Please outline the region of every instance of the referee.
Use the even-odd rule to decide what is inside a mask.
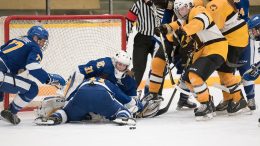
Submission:
[[[138,32],[135,37],[134,39],[133,54],[133,70],[136,81],[138,86],[140,85],[146,66],[148,54],[154,55],[153,54],[153,53],[155,46],[156,40],[153,38],[154,34],[154,28],[159,26],[161,22],[161,20],[163,16],[164,10],[159,8],[156,8],[152,1],[153,0],[139,0],[134,3],[132,7],[128,12],[126,17],[127,17],[128,30],[127,35],[132,31],[133,23],[136,22],[136,28]]]

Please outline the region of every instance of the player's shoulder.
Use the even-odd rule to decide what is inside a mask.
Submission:
[[[111,57],[106,57],[102,58],[99,58],[97,61],[97,63],[100,62],[104,63],[104,66],[113,66],[113,62]]]
[[[220,7],[223,7],[223,5],[227,5],[227,1],[225,0],[214,0],[212,1],[211,1],[206,4],[206,8],[212,10],[212,11],[216,10]]]
[[[196,6],[192,8],[189,15],[190,18],[194,18],[195,16],[199,14],[204,13],[206,12],[206,8],[203,6]]]

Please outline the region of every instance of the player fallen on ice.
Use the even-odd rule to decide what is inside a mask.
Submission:
[[[131,98],[121,91],[119,87],[107,80],[97,77],[93,77],[84,81],[82,84],[80,84],[75,93],[76,94],[71,95],[70,99],[66,105],[62,108],[53,113],[49,116],[45,117],[39,117],[34,120],[37,125],[55,125],[70,122],[80,121],[88,119],[90,120],[97,115],[101,116],[120,125],[135,125],[136,123],[133,114],[136,114],[142,110],[143,106],[141,102],[137,99],[134,101],[135,105],[130,108],[125,108],[129,105],[123,105],[122,102],[128,102],[130,105]]]

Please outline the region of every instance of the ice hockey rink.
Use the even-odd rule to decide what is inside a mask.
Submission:
[[[259,107],[253,114],[245,113],[241,113],[240,115],[230,116],[224,113],[217,113],[217,115],[213,120],[199,122],[195,120],[193,110],[187,110],[176,111],[176,105],[179,98],[179,91],[175,96],[169,111],[165,114],[155,118],[137,119],[136,129],[130,130],[128,126],[118,126],[115,124],[107,122],[99,123],[70,123],[54,126],[37,126],[33,123],[35,116],[35,112],[22,112],[18,114],[22,121],[19,125],[15,126],[0,120],[0,146],[84,146],[138,146],[192,146],[190,145],[199,146],[260,146],[260,127],[258,127],[258,119],[260,116],[260,112]],[[215,104],[219,103],[222,97],[222,94],[220,90],[212,87],[210,87],[210,92],[214,97]],[[166,105],[174,89],[172,88],[164,89],[163,95],[164,99],[162,107]],[[260,100],[260,87],[259,83],[256,87],[256,102],[259,106]],[[131,46],[128,46],[129,53],[131,53]],[[133,36],[130,36],[129,40],[132,41]],[[150,68],[149,62],[147,68]]]
[[[177,111],[176,106],[179,96],[179,92],[177,92],[169,111],[165,114],[155,118],[139,119],[137,121],[136,129],[130,131],[129,126],[118,126],[112,123],[71,123],[54,126],[36,126],[33,122],[35,117],[33,112],[26,112],[18,113],[22,120],[20,124],[16,126],[0,121],[0,146],[52,146],[63,146],[61,145],[76,146],[83,145],[88,146],[99,145],[114,146],[118,145],[125,146],[159,146],[157,145],[166,146],[174,145],[179,146],[189,145],[210,146],[226,146],[230,145],[235,146],[259,146],[260,142],[260,127],[258,127],[258,119],[260,116],[260,112],[259,108],[251,115],[248,113],[241,113],[241,115],[229,116],[224,113],[217,113],[217,116],[213,119],[209,121],[195,121],[193,110],[185,110]],[[220,90],[210,87],[210,91],[213,96],[216,104],[220,101],[222,96]],[[167,103],[174,89],[166,89],[163,93],[165,99],[164,104]],[[256,85],[256,100],[257,104],[260,103],[260,99],[258,97],[260,94],[260,85]]]

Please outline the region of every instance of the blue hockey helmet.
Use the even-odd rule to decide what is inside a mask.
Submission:
[[[254,15],[248,22],[249,31],[250,35],[251,38],[255,40],[260,41],[260,15],[258,14],[259,15]]]
[[[47,30],[40,26],[34,26],[32,27],[28,30],[27,35],[32,38],[34,37],[32,36],[37,36],[39,40],[40,39],[43,39],[48,40],[48,38],[49,34]]]

